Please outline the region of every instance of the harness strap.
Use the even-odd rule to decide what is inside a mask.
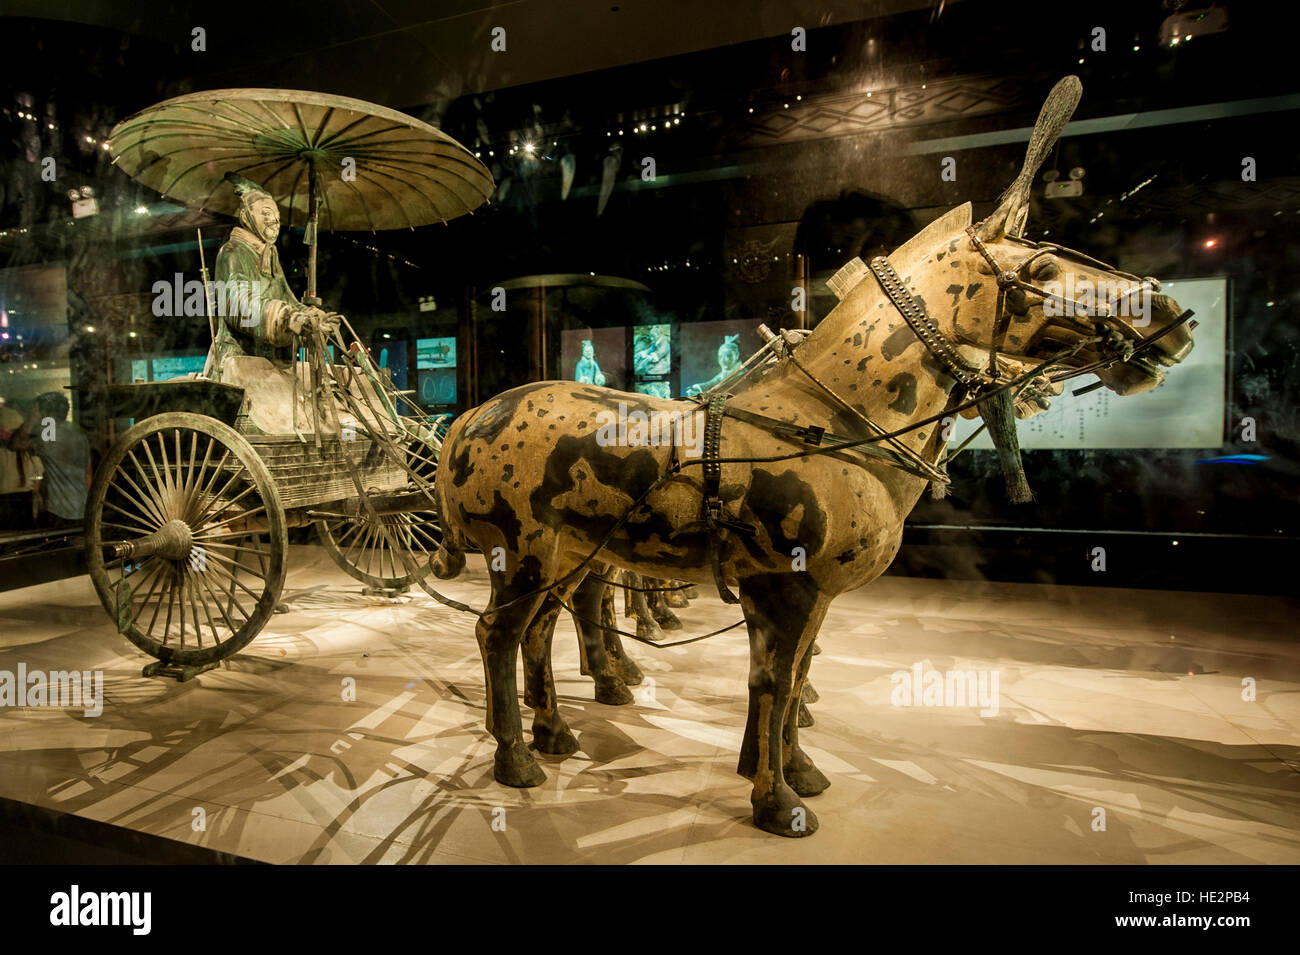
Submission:
[[[970,388],[993,383],[997,380],[986,374],[962,357],[955,347],[944,335],[912,297],[886,257],[878,256],[871,260],[870,267],[873,274],[895,307],[909,326],[930,352],[958,382]]]
[[[722,544],[729,529],[752,535],[756,530],[753,526],[743,522],[730,520],[724,517],[722,500],[719,495],[721,479],[720,446],[723,416],[728,395],[720,394],[711,398],[707,406],[704,439],[702,473],[704,487],[703,504],[703,519],[708,529],[708,557],[720,599],[727,604],[739,604],[739,599],[727,586],[722,567]]]
[[[927,481],[939,481],[945,477],[941,470],[931,466],[922,458],[917,462],[893,449],[877,445],[863,445],[859,443],[860,436],[848,437],[835,434],[819,426],[800,426],[751,411],[730,407],[723,411],[726,416],[768,430],[778,437],[797,439],[810,446],[856,445],[847,449],[845,453],[857,454],[869,458],[877,458],[889,465],[898,468]]]

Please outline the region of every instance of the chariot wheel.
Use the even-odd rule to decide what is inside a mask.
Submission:
[[[320,519],[316,523],[321,542],[336,565],[355,579],[373,588],[387,590],[400,590],[431,573],[430,560],[442,539],[436,510],[422,509],[379,515],[386,534],[382,532],[364,510],[357,517]],[[420,442],[413,442],[406,448],[404,466],[408,472],[417,475],[431,486],[436,472],[436,453]],[[419,573],[412,573],[407,565],[418,568]]]
[[[121,632],[140,649],[168,665],[187,667],[210,665],[239,651],[255,637],[275,609],[286,577],[287,525],[278,490],[265,464],[245,438],[219,420],[179,411],[151,417],[128,430],[107,454],[95,476],[89,493],[85,525],[88,570],[101,602]]]

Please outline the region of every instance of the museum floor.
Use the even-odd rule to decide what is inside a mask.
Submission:
[[[801,732],[802,744],[833,784],[810,802],[822,825],[812,838],[791,841],[759,832],[749,822],[748,783],[734,773],[744,714],[747,649],[743,629],[681,648],[630,647],[648,677],[631,706],[593,703],[591,683],[579,674],[573,623],[564,616],[557,627],[555,671],[564,713],[582,748],[568,759],[541,757],[549,780],[534,791],[508,790],[492,780],[492,746],[483,730],[484,682],[470,621],[420,594],[390,601],[367,597],[315,547],[294,547],[286,598],[292,607],[228,665],[185,685],[139,676],[147,658],[115,634],[85,577],[0,594],[0,669],[103,669],[106,703],[100,718],[60,709],[0,709],[0,795],[106,822],[271,862],[502,863],[523,862],[1300,863],[1300,664],[1295,603],[1281,598],[885,578],[835,603],[813,668],[816,726]],[[984,718],[973,708],[891,706],[891,673],[972,668],[999,674],[999,711]],[[736,612],[710,595],[681,612],[690,635],[736,620]],[[475,562],[446,592],[481,607],[487,590],[483,565]],[[345,677],[356,678],[356,702],[341,699]],[[1255,679],[1257,698],[1243,702],[1242,678]]]

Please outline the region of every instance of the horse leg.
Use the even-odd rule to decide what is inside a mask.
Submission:
[[[749,683],[750,696],[745,733],[737,771],[754,782],[751,800],[755,825],[768,832],[793,837],[809,835],[818,829],[817,817],[806,807],[785,777],[785,751],[786,726],[792,719],[796,721],[803,662],[830,603],[809,576],[766,574],[747,578],[740,583],[741,602],[750,636],[751,661]],[[808,781],[803,775],[804,755],[794,767],[801,787]]]
[[[817,795],[830,786],[830,782],[798,745],[798,729],[811,724],[811,716],[806,723],[803,717],[806,711],[805,698],[810,691],[815,699],[816,694],[807,678],[813,655],[810,648],[804,651],[798,666],[795,691],[792,697],[793,704],[789,708],[784,728],[783,747],[784,757],[783,772],[786,780],[798,795],[805,797]]]
[[[547,598],[528,626],[523,639],[523,651],[525,675],[525,704],[534,709],[533,736],[534,746],[540,752],[552,755],[569,755],[578,750],[578,742],[559,713],[551,663],[551,649],[555,623],[562,608],[561,600],[553,592]]]
[[[521,637],[544,601],[545,595],[540,594],[495,612],[496,608],[535,588],[541,581],[541,575],[521,574],[519,583],[507,584],[503,575],[493,572],[493,591],[489,606],[477,624],[476,633],[483,661],[487,691],[487,728],[496,739],[497,747],[494,759],[494,777],[500,783],[511,786],[526,787],[539,785],[547,778],[524,742],[515,675]]]
[[[636,686],[641,684],[643,680],[643,674],[639,667],[631,657],[627,655],[616,628],[606,622],[602,616],[603,630],[603,642],[606,654],[614,670],[626,686]]]
[[[622,674],[606,650],[606,631],[602,619],[602,609],[606,584],[594,575],[588,575],[573,593],[574,622],[578,630],[588,670],[595,683],[595,700],[612,705],[621,705],[633,702],[633,696],[628,689]]]
[[[689,602],[686,589],[672,589],[663,594],[664,600],[667,607],[673,609],[684,609],[689,607]],[[670,587],[678,587],[682,583],[678,581],[667,582]]]
[[[663,641],[664,636],[657,621],[650,608],[644,589],[635,589],[648,587],[651,578],[629,573],[626,579],[627,591],[636,622],[636,634],[638,638],[655,642]]]
[[[682,623],[669,606],[665,588],[671,585],[671,581],[664,579],[655,579],[647,578],[647,586],[655,589],[650,593],[648,601],[650,610],[656,623],[664,630],[677,630],[682,629]]]

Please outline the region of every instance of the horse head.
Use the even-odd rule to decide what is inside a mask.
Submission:
[[[1035,126],[1021,171],[988,217],[973,225],[969,202],[934,221],[887,258],[874,258],[869,268],[855,258],[828,283],[844,305],[869,270],[951,382],[962,384],[965,394],[975,394],[1002,461],[1012,501],[1031,500],[1021,465],[1013,418],[1022,411],[1021,390],[1006,384],[1025,370],[1043,365],[1039,388],[1059,394],[1059,381],[1093,371],[1105,387],[1122,396],[1149,391],[1163,380],[1166,369],[1186,358],[1192,347],[1190,315],[1160,291],[1159,281],[1123,272],[1085,254],[1049,243],[1023,238],[1033,178],[1063,130],[1082,92],[1078,78],[1066,77],[1052,89]],[[1028,393],[1044,397],[1039,407],[1046,407],[1045,390]]]
[[[984,284],[971,315],[992,316],[992,321],[963,323],[954,316],[955,334],[960,343],[1025,362],[1037,363],[1059,353],[1065,367],[1095,371],[1102,384],[1121,396],[1147,391],[1163,382],[1165,369],[1185,359],[1192,349],[1191,328],[1175,300],[1161,293],[1159,280],[1126,273],[1084,254],[1050,243],[1029,241],[1022,236],[1029,209],[1030,187],[1039,167],[1051,151],[1078,103],[1082,89],[1078,77],[1068,76],[1055,85],[1039,114],[1021,171],[990,216],[966,231],[977,255],[976,270],[994,281]]]

